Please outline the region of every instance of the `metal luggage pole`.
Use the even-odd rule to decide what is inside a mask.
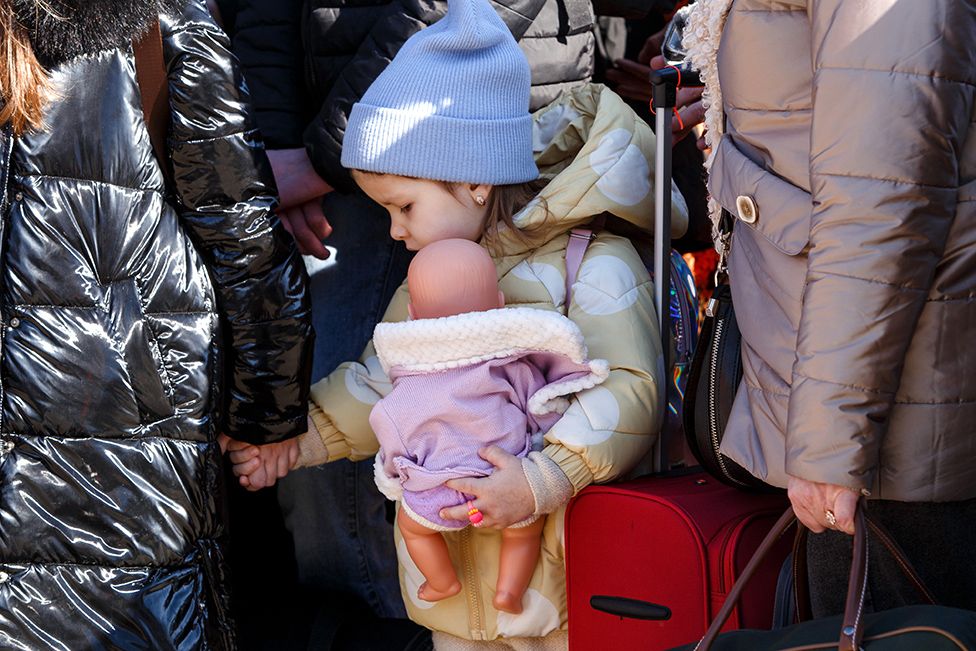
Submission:
[[[669,409],[668,392],[673,380],[667,376],[670,372],[670,325],[671,317],[670,284],[672,156],[673,135],[672,130],[673,113],[676,106],[677,89],[682,85],[695,86],[701,85],[698,73],[685,66],[679,67],[672,66],[651,72],[652,96],[652,107],[655,117],[656,152],[655,161],[655,219],[654,242],[654,301],[658,316],[662,345],[662,353],[665,383],[659,400],[665,420]],[[664,440],[664,427],[658,443],[658,453],[654,461],[655,473],[669,470],[669,441]]]

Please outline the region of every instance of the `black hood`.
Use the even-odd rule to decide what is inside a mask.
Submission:
[[[81,55],[124,46],[148,27],[162,13],[171,13],[184,5],[187,0],[9,0],[20,23],[27,28],[35,53],[42,65],[52,67]]]

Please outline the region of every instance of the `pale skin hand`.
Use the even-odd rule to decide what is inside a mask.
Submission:
[[[322,207],[321,196],[302,204],[287,208],[278,208],[277,214],[287,232],[293,237],[300,253],[304,255],[310,255],[322,260],[328,259],[330,253],[321,241],[331,235],[333,229],[325,217]]]
[[[450,488],[476,497],[473,503],[483,514],[482,527],[503,529],[526,519],[534,512],[535,506],[534,498],[521,466],[521,460],[496,446],[491,446],[479,450],[479,456],[493,464],[496,468],[490,476],[483,478],[462,478],[449,481],[445,484]],[[466,522],[468,518],[468,506],[466,504],[443,509],[440,511],[441,518]]]
[[[825,529],[833,528],[853,536],[855,510],[859,495],[848,487],[808,481],[791,475],[788,482],[788,495],[798,519],[814,533],[822,533]],[[834,513],[837,525],[830,527],[824,513],[829,509]]]
[[[322,207],[322,197],[333,190],[315,171],[304,148],[268,150],[267,154],[272,166],[279,195],[280,203],[277,213],[284,227],[295,239],[299,252],[305,255],[310,255],[323,260],[329,258],[329,252],[321,241],[331,234],[332,228],[325,216]]]
[[[242,486],[250,491],[255,491],[274,485],[277,480],[285,477],[298,460],[299,449],[297,437],[283,441],[259,446],[231,440],[227,448],[233,471]]]
[[[325,195],[334,189],[317,174],[304,148],[288,149],[270,150],[266,152],[272,167],[280,199],[280,205],[284,208],[294,207]]]

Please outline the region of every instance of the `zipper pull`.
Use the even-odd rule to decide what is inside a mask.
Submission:
[[[716,309],[718,301],[714,298],[710,298],[707,305],[705,312],[707,317],[715,317],[716,313]]]

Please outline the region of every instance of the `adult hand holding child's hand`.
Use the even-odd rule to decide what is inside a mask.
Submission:
[[[476,497],[473,503],[483,515],[482,527],[502,529],[527,519],[535,511],[535,501],[529,484],[522,469],[521,460],[495,445],[479,450],[479,456],[493,464],[497,468],[490,476],[482,478],[462,478],[449,481],[445,484],[450,488]],[[442,509],[441,515],[444,519],[468,521],[468,505],[463,505]]]
[[[294,467],[299,455],[299,446],[296,437],[283,441],[257,446],[247,443],[231,440],[227,446],[228,456],[233,466],[232,470],[239,479],[240,484],[251,492],[274,485],[277,480],[283,478]]]

